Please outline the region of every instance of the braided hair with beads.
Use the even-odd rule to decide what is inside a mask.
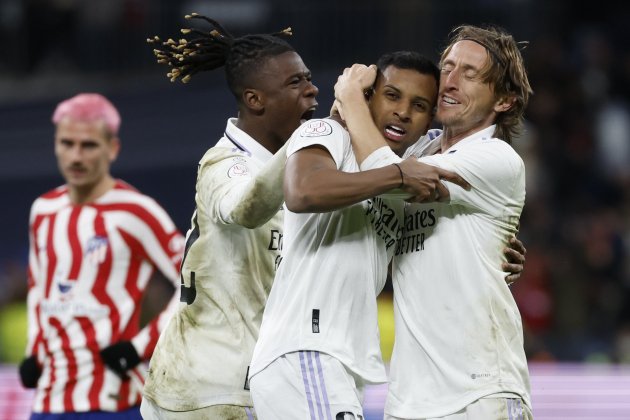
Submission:
[[[166,64],[171,68],[167,75],[173,83],[178,79],[187,84],[193,75],[202,71],[211,71],[224,66],[228,85],[234,96],[239,100],[242,92],[249,79],[256,71],[264,59],[294,50],[292,46],[278,36],[292,36],[291,28],[287,28],[279,32],[268,34],[257,34],[234,37],[215,20],[195,13],[185,16],[186,19],[200,19],[209,23],[215,28],[207,32],[197,29],[185,28],[180,30],[185,35],[193,34],[198,36],[192,39],[183,38],[176,41],[170,38],[164,42],[157,36],[147,39],[148,43],[160,45],[153,50],[159,64]]]

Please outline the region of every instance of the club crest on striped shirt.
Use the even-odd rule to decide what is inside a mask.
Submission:
[[[101,236],[96,235],[87,241],[86,248],[84,252],[84,259],[89,262],[93,264],[99,264],[105,260],[107,249],[109,242],[106,237]]]
[[[59,290],[61,293],[62,300],[70,296],[70,292],[75,283],[75,282],[68,280],[58,280],[57,282],[57,286]]]

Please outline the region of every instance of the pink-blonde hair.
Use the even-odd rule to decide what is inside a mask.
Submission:
[[[58,104],[52,116],[52,121],[56,126],[63,118],[68,117],[77,121],[92,122],[102,120],[105,124],[110,135],[117,136],[121,122],[121,118],[119,113],[112,103],[102,95],[95,93],[81,93]]]

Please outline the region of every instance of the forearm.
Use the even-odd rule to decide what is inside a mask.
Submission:
[[[286,205],[289,210],[299,213],[316,212],[326,212],[349,206],[399,187],[401,183],[401,176],[397,166],[389,165],[381,168],[355,173],[348,173],[333,169],[320,170],[315,176],[311,176],[300,182],[296,180],[288,180],[285,184]]]
[[[27,343],[25,353],[28,356],[36,354],[38,350],[37,345],[41,338],[41,332],[37,312],[37,308],[41,301],[41,292],[35,279],[31,274],[35,270],[29,270],[28,278],[29,276],[29,287],[27,297]]]

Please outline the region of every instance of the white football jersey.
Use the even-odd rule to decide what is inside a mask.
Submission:
[[[182,270],[182,302],[160,338],[151,361],[144,394],[160,407],[174,411],[187,411],[220,404],[252,406],[248,383],[248,369],[260,326],[263,310],[274,276],[283,242],[282,225],[282,213],[279,203],[276,215],[258,227],[249,229],[230,220],[230,214],[272,154],[248,135],[234,125],[234,119],[229,119],[224,135],[214,147],[208,150],[200,161],[196,189],[196,207],[187,236],[186,248]]]
[[[422,157],[420,161],[456,172],[472,185],[469,192],[456,185],[445,181],[450,193],[450,203],[410,204],[405,209],[405,234],[396,247],[393,274],[396,332],[390,372],[390,382],[386,411],[389,415],[404,418],[442,417],[458,411],[481,397],[518,396],[530,407],[529,381],[520,314],[500,268],[508,238],[516,233],[525,198],[525,171],[523,161],[507,143],[492,136],[494,125],[458,142],[444,153]],[[426,152],[435,149],[425,142],[419,150]]]
[[[283,258],[265,309],[259,340],[255,348],[251,371],[252,377],[281,355],[300,350],[320,351],[339,359],[345,366],[368,382],[385,382],[386,374],[381,355],[377,316],[376,298],[382,289],[386,280],[388,262],[397,240],[402,234],[402,227],[397,214],[402,215],[402,201],[392,202],[379,198],[374,198],[342,209],[325,213],[310,213],[298,214],[285,210]],[[307,146],[316,145],[326,147],[340,171],[355,172],[359,170],[352,148],[348,132],[335,120],[321,119],[308,121],[297,130],[289,141],[288,156]]]

